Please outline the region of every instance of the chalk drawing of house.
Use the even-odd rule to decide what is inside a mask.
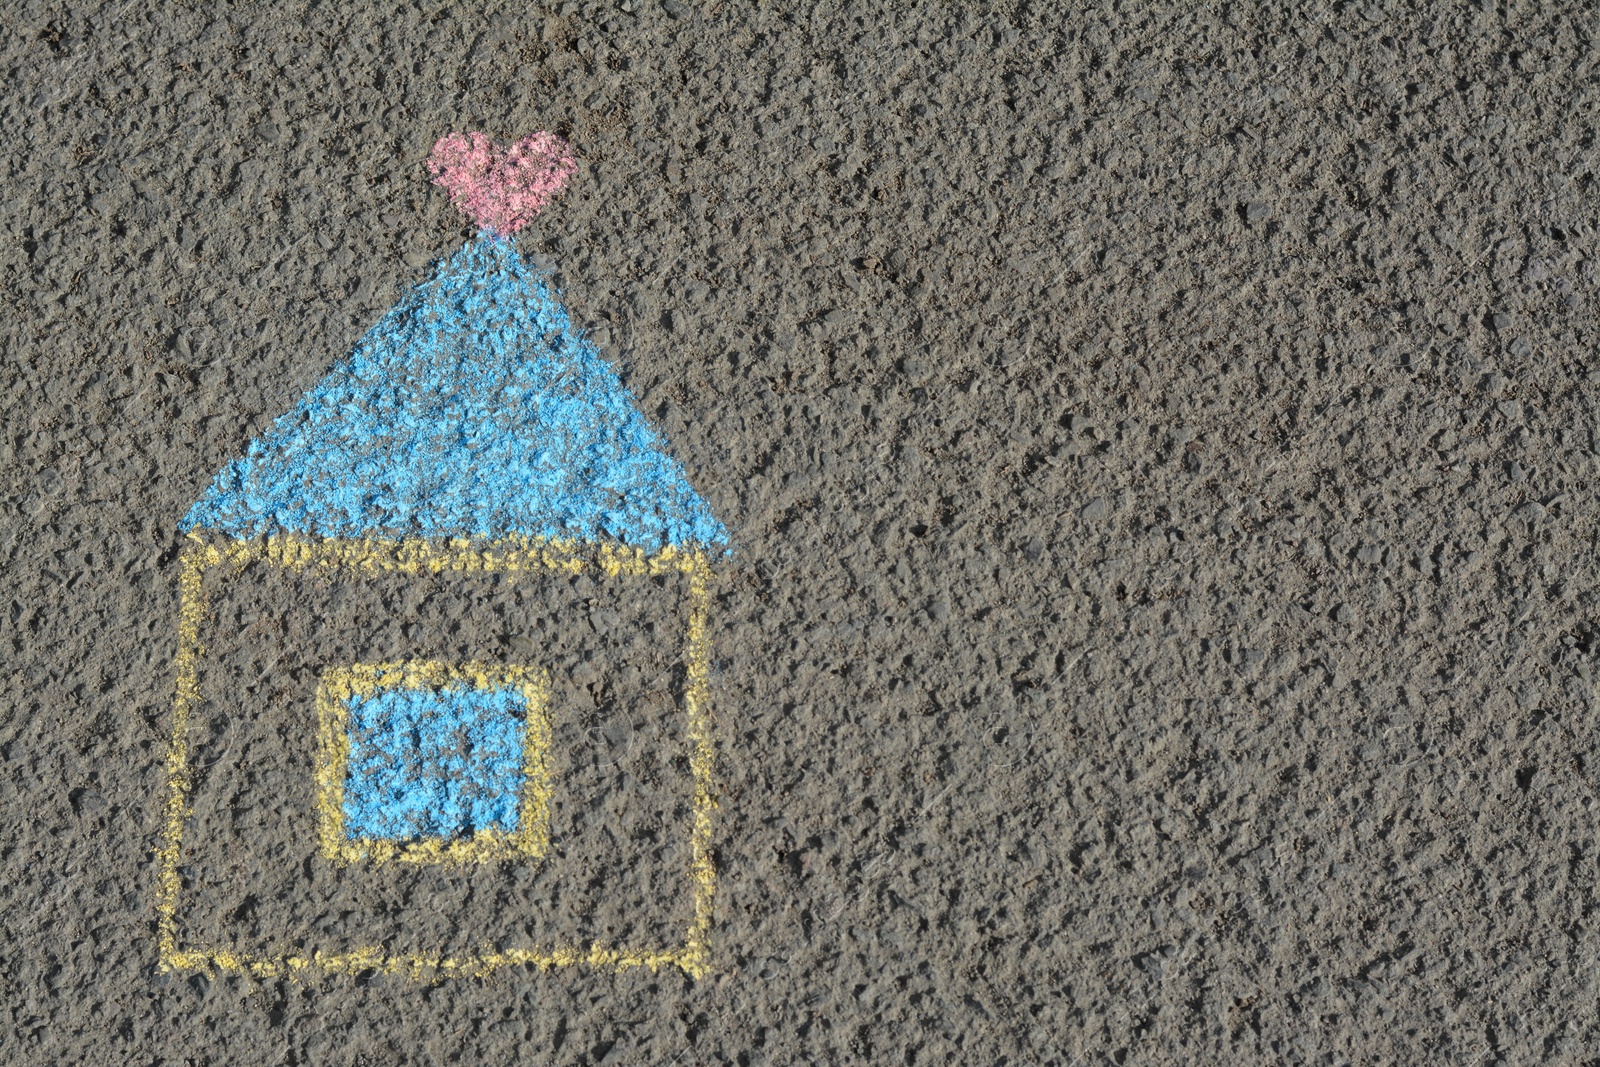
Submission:
[[[297,403],[218,473],[184,518],[175,699],[167,767],[169,789],[159,861],[158,937],[162,966],[169,970],[222,970],[269,977],[364,971],[437,976],[484,973],[503,966],[679,967],[694,976],[707,970],[714,878],[711,850],[713,796],[708,621],[712,567],[727,553],[728,535],[609,364],[572,321],[542,274],[520,255],[509,233],[486,226],[476,239],[440,263]],[[591,943],[506,947],[450,957],[397,953],[379,945],[282,952],[215,945],[185,926],[186,824],[194,775],[191,735],[204,703],[211,590],[248,566],[354,584],[378,576],[499,576],[508,583],[529,575],[680,576],[688,598],[679,630],[692,797],[687,804],[692,917],[680,943],[640,948]],[[403,660],[331,664],[315,678],[315,780],[305,784],[321,853],[331,864],[467,864],[540,854],[547,844],[551,793],[549,675],[539,664]]]

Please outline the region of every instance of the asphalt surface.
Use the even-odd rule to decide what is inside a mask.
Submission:
[[[0,44],[7,194],[0,202],[0,604],[7,610],[0,687],[0,1062],[23,1064],[818,1064],[1585,1063],[1600,1055],[1595,809],[1600,760],[1600,548],[1596,181],[1600,24],[1587,4],[1112,5],[1091,9],[624,3],[554,6],[9,4]],[[476,129],[505,140],[549,129],[568,139],[580,164],[567,192],[516,237],[638,402],[730,538],[710,586],[714,890],[705,968],[516,963],[466,974],[353,966],[253,975],[204,961],[163,969],[161,899],[183,566],[179,522],[208,484],[473,230],[424,168],[437,138]],[[210,600],[214,671],[239,679],[194,712],[192,824],[179,861],[182,936],[289,954],[372,936],[390,952],[502,951],[511,942],[667,936],[692,917],[680,683],[651,642],[617,638],[682,609],[605,586],[474,587],[459,604],[407,583],[357,589],[254,573]],[[577,679],[552,706],[566,792],[551,826],[589,865],[561,887],[491,864],[333,884],[314,865],[314,666],[439,626],[440,656],[542,655]]]

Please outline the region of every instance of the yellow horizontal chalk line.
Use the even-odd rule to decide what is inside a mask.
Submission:
[[[542,970],[584,965],[599,969],[622,970],[644,967],[656,970],[663,966],[676,966],[694,974],[695,954],[689,949],[646,951],[608,948],[597,943],[586,949],[573,946],[548,949],[513,949],[468,956],[389,954],[377,945],[339,952],[314,952],[308,955],[266,956],[207,948],[179,949],[162,960],[167,969],[201,971],[213,969],[259,977],[304,977],[312,973],[347,974],[369,970],[386,975],[401,975],[416,980],[484,976],[505,967],[532,966]]]
[[[237,567],[261,560],[291,569],[321,566],[367,573],[436,574],[455,572],[514,573],[545,570],[578,575],[593,570],[611,577],[653,575],[675,572],[689,574],[710,568],[705,551],[667,546],[654,552],[620,544],[583,542],[516,535],[480,540],[467,539],[429,540],[418,538],[325,538],[294,534],[277,534],[251,539],[226,538],[219,547],[198,530],[187,535],[190,542],[207,548],[207,563],[225,561]]]
[[[268,977],[371,970],[417,978],[482,975],[504,966],[529,965],[543,969],[584,964],[611,969],[675,965],[696,979],[710,971],[709,935],[714,916],[715,868],[711,853],[714,810],[714,724],[710,706],[710,560],[705,551],[667,547],[651,554],[628,546],[515,536],[488,540],[340,539],[278,534],[254,539],[209,539],[201,532],[191,532],[185,542],[181,575],[175,696],[167,765],[168,797],[162,844],[158,847],[158,946],[162,970],[219,970]],[[188,729],[190,714],[202,701],[197,678],[203,650],[201,632],[207,609],[203,578],[207,569],[227,563],[235,570],[257,560],[294,569],[316,566],[368,574],[517,573],[543,571],[578,574],[593,570],[611,577],[680,573],[688,575],[690,607],[685,649],[691,773],[694,781],[690,875],[694,896],[694,914],[682,949],[648,952],[612,949],[596,944],[587,949],[513,950],[466,957],[387,955],[379,948],[298,956],[263,956],[179,945],[182,843],[190,783],[188,772]],[[319,806],[328,798],[325,766],[317,781]]]

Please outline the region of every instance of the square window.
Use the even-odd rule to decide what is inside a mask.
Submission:
[[[318,768],[319,820],[322,851],[335,861],[478,862],[544,854],[549,834],[547,677],[543,671],[475,664],[453,667],[431,661],[334,667],[323,674],[317,700],[321,741]]]
[[[384,689],[367,696],[352,695],[348,708],[349,752],[342,802],[346,836],[402,840],[467,836],[482,828],[514,833],[517,827],[525,731],[522,693],[509,689],[480,690],[456,686],[442,689]]]

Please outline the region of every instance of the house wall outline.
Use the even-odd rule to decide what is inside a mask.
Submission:
[[[652,553],[626,546],[515,536],[481,543],[459,538],[440,544],[421,539],[335,539],[288,535],[223,540],[193,532],[185,537],[181,562],[176,694],[166,765],[168,798],[159,850],[158,945],[164,971],[220,971],[264,978],[297,978],[368,971],[420,980],[486,975],[506,967],[532,966],[542,970],[579,965],[616,970],[676,966],[697,979],[710,971],[710,934],[717,886],[711,836],[717,802],[713,777],[715,756],[710,690],[709,626],[712,568],[710,553],[669,546]],[[182,846],[191,784],[188,738],[192,713],[202,699],[198,678],[204,650],[203,627],[207,611],[204,577],[214,569],[226,575],[258,562],[287,569],[347,575],[481,573],[516,577],[552,572],[570,575],[599,574],[611,578],[679,573],[687,579],[689,610],[683,641],[686,676],[684,707],[688,722],[693,793],[690,831],[693,915],[680,945],[647,947],[568,943],[462,955],[391,953],[376,945],[331,952],[250,954],[180,940]]]

